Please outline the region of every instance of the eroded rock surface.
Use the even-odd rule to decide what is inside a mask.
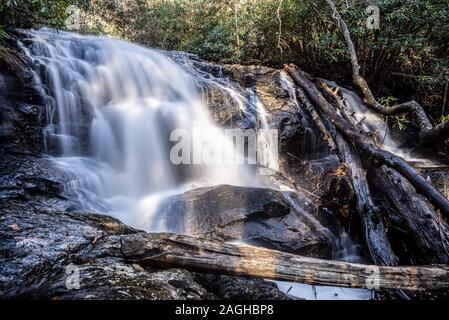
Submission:
[[[286,297],[272,284],[266,281],[227,277],[227,281],[234,285],[222,290],[208,289],[208,285],[215,275],[201,277],[181,269],[162,270],[145,268],[125,262],[121,250],[121,235],[140,232],[125,225],[113,218],[103,215],[60,212],[11,200],[7,203],[2,203],[0,207],[0,233],[2,237],[0,244],[0,298],[90,299],[211,299],[240,297],[246,299],[267,298],[274,299]]]
[[[226,240],[240,240],[294,253],[325,258],[331,257],[332,246],[326,233],[323,233],[315,217],[309,215],[304,211],[297,211],[292,205],[292,200],[286,198],[287,194],[275,190],[263,188],[251,188],[223,185],[197,189],[169,198],[161,205],[161,209],[158,213],[161,220],[166,218],[168,230],[175,232],[193,235],[204,235],[215,239]],[[301,207],[306,207],[312,203],[300,203]]]
[[[125,263],[120,250],[120,238],[122,234],[139,232],[108,216],[80,212],[67,187],[67,177],[53,166],[43,153],[49,151],[44,142],[45,106],[39,89],[33,86],[30,62],[17,48],[17,38],[10,38],[3,43],[0,52],[0,143],[1,164],[0,171],[0,298],[103,299],[209,299],[222,298],[219,293],[212,293],[203,287],[193,274],[182,269],[158,270],[143,269],[139,266]],[[249,299],[259,297],[258,291],[267,286],[273,293],[272,298],[284,297],[272,283],[261,281],[248,292],[245,279],[233,278],[232,296],[240,296]],[[73,271],[72,267],[79,268],[79,289],[71,277]]]

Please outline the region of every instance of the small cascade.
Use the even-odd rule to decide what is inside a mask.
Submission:
[[[205,77],[194,77],[160,52],[106,37],[92,37],[45,29],[29,32],[29,45],[22,44],[23,50],[36,65],[35,84],[47,98],[47,124],[45,132],[47,146],[56,149],[56,155],[50,160],[68,176],[68,189],[78,197],[78,202],[84,210],[109,213],[134,226],[147,229],[152,227],[140,225],[142,215],[148,215],[156,207],[159,194],[170,194],[187,190],[195,185],[231,184],[244,186],[258,184],[251,169],[239,164],[223,164],[220,154],[207,146],[220,146],[223,152],[235,159],[242,156],[235,154],[234,146],[224,134],[222,129],[216,126],[210,118],[195,84]],[[170,157],[173,146],[180,141],[188,143],[191,165],[175,165]],[[147,209],[144,204],[148,203],[148,197],[155,200]],[[201,159],[196,162],[193,158],[199,154]],[[175,130],[183,134],[172,136]],[[234,91],[223,86],[233,95]],[[203,161],[206,156],[208,164]]]
[[[292,81],[285,71],[281,71],[280,81],[281,85],[289,94],[290,99],[296,103],[299,112],[301,117],[301,124],[304,129],[303,140],[300,145],[301,149],[299,155],[300,158],[306,160],[311,160],[318,159],[326,155],[326,151],[322,142],[321,134],[315,125],[309,114],[305,110],[299,106],[295,87]]]
[[[368,108],[361,98],[354,92],[342,87],[339,87],[340,92],[344,100],[345,105],[353,112],[353,116],[356,122],[359,123],[364,131],[372,135],[379,145],[384,149],[396,155],[401,157],[410,162],[416,162],[430,165],[431,161],[427,159],[417,158],[412,155],[412,149],[403,148],[400,141],[400,137],[394,134],[380,114]]]

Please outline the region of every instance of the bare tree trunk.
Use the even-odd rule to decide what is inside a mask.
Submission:
[[[224,243],[218,241],[194,238],[182,235],[166,234],[151,234],[141,233],[122,236],[122,252],[128,262],[155,267],[170,268],[178,267],[201,272],[225,274],[237,276],[247,276],[268,279],[289,281],[315,285],[326,285],[357,288],[382,289],[427,290],[446,289],[449,285],[449,267],[445,265],[438,266],[398,267],[374,266],[309,258],[267,249],[245,245]]]
[[[352,67],[352,76],[354,82],[361,91],[367,105],[381,114],[387,116],[395,115],[403,113],[413,113],[416,117],[420,130],[419,135],[422,142],[436,142],[434,141],[449,138],[449,121],[433,126],[430,121],[421,105],[414,100],[403,103],[387,108],[377,102],[364,77],[360,73],[360,68],[355,47],[351,37],[349,29],[332,0],[325,0],[328,4],[332,11],[334,19],[336,20],[342,32],[345,39],[350,56],[350,59]]]
[[[332,142],[333,147],[332,150],[338,150],[340,160],[348,167],[349,175],[356,199],[356,209],[361,219],[366,243],[372,259],[378,265],[397,265],[397,258],[393,252],[389,242],[385,227],[382,220],[381,214],[373,202],[363,164],[352,143],[346,141],[340,132],[336,131],[334,126],[329,124],[330,130],[327,129],[313,105],[304,93],[302,89],[298,87],[298,98],[302,101],[311,117],[323,133],[326,140]],[[330,132],[334,132],[335,137]]]
[[[356,209],[362,221],[365,238],[370,254],[375,264],[380,265],[396,265],[398,260],[391,247],[381,213],[378,207],[374,204],[369,187],[368,181],[366,175],[362,162],[354,147],[349,143],[345,139],[338,131],[337,134],[337,141],[339,152],[342,162],[348,166],[350,176],[356,197]]]
[[[337,146],[333,136],[326,127],[319,115],[316,111],[313,105],[309,99],[301,88],[297,88],[297,97],[303,105],[306,110],[316,125],[320,130],[323,135],[323,137],[327,144],[330,152],[337,150]]]
[[[395,171],[384,166],[380,167],[370,167],[371,181],[375,184],[377,191],[384,195],[390,205],[391,209],[395,211],[395,216],[401,220],[401,228],[407,230],[410,238],[413,238],[413,245],[421,263],[447,263],[449,260],[447,248],[449,247],[449,229],[445,221],[440,221],[439,214],[435,211],[428,201],[420,195],[416,193],[416,191],[405,178]],[[364,131],[351,116],[350,111],[346,107],[337,92],[329,88],[323,80],[319,82],[328,94],[329,93],[338,106],[343,117],[349,121],[360,132]],[[361,161],[354,149],[354,156],[345,160],[351,167],[362,168],[361,172],[356,174],[357,179],[362,176],[366,181],[366,176],[362,167],[356,164]],[[348,149],[344,146],[339,145],[339,150]],[[369,206],[378,209],[372,202]],[[392,219],[386,215],[384,215],[387,221]]]

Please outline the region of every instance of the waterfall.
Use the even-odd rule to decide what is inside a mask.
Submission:
[[[35,85],[47,96],[47,125],[45,129],[45,140],[49,149],[55,149],[56,156],[51,156],[51,161],[67,175],[69,181],[67,188],[76,195],[84,210],[108,213],[133,226],[150,230],[152,226],[142,225],[142,216],[149,218],[164,196],[179,193],[195,186],[226,184],[245,186],[257,184],[252,170],[246,166],[235,164],[222,164],[214,159],[218,154],[209,154],[210,164],[174,165],[170,159],[170,149],[176,141],[169,141],[172,131],[182,129],[189,134],[193,151],[207,144],[218,145],[228,154],[236,153],[233,145],[220,128],[213,123],[202,98],[197,81],[202,77],[196,77],[159,51],[148,49],[129,43],[106,37],[83,36],[75,34],[44,29],[37,31],[31,31],[26,45],[22,43],[22,48],[35,64]],[[236,159],[244,155],[235,154]]]
[[[207,109],[207,89],[213,88],[220,91],[226,101],[222,108],[235,108],[242,116],[233,125],[246,129],[252,128],[258,132],[271,129],[271,118],[253,87],[244,88],[224,76],[215,76],[196,67],[194,56],[180,52],[162,52],[107,37],[86,36],[47,29],[26,32],[28,37],[18,44],[34,65],[34,85],[45,99],[47,124],[44,130],[44,138],[49,161],[64,174],[66,191],[73,204],[72,210],[106,213],[134,227],[151,231],[167,231],[167,222],[158,217],[159,206],[172,196],[197,187],[225,184],[256,187],[264,185],[256,178],[261,169],[278,170],[278,150],[271,147],[273,136],[260,135],[261,157],[257,159],[257,166],[242,164],[242,160],[251,158],[235,148],[234,142],[213,120]],[[340,239],[297,204],[289,195],[290,189],[286,187],[284,195],[293,208],[318,230],[329,237],[341,250],[338,257],[344,259],[352,254],[353,244],[348,237]],[[203,156],[209,161],[183,165],[175,162],[171,157],[180,137],[172,134],[180,130],[188,135],[181,138],[190,141],[188,155],[195,159],[195,149]],[[324,152],[318,148],[318,136],[304,112],[300,110],[307,133],[302,154],[317,158]],[[283,73],[280,82],[291,100],[296,101],[295,89]],[[306,296],[317,288],[303,285],[297,287],[295,295]],[[224,154],[239,161],[222,163],[222,153],[216,151],[217,147]],[[285,286],[291,284],[278,282],[281,289]],[[333,291],[324,287],[325,294]],[[204,150],[205,145],[215,147]],[[0,90],[3,83],[0,77]],[[363,290],[361,296],[367,295]]]

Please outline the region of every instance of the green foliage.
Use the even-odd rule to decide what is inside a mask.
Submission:
[[[398,99],[392,96],[384,96],[386,97],[381,97],[378,101],[380,104],[388,108],[395,102],[398,100]]]
[[[401,131],[404,131],[407,127],[408,120],[407,119],[405,116],[393,116],[393,125],[392,123],[393,128],[397,129]]]
[[[447,121],[449,121],[449,114],[447,115],[442,115],[440,118],[440,122],[443,123]]]
[[[67,0],[3,0],[0,4],[0,26],[6,27],[23,28],[35,28],[45,26],[57,28],[64,28],[64,23],[67,16],[66,10],[68,6],[75,4],[80,4],[85,2],[83,1]]]
[[[406,117],[402,115],[403,116],[393,116],[391,117],[393,121],[392,123],[392,127],[401,131],[405,130],[407,126],[406,125],[408,121]],[[378,102],[386,108],[389,108],[395,104],[398,99],[392,96],[386,96],[378,98]]]
[[[280,67],[284,63],[294,62],[315,75],[334,79],[341,82],[351,83],[351,71],[347,49],[342,34],[331,15],[331,12],[325,0],[115,0],[3,0],[0,4],[0,25],[16,27],[37,27],[45,25],[59,28],[64,27],[67,5],[80,3],[92,20],[84,28],[84,32],[101,34],[105,33],[132,41],[167,50],[183,50],[198,54],[205,59],[229,63],[264,64]],[[433,116],[440,116],[445,84],[449,81],[449,0],[378,0],[374,2],[380,9],[381,18],[379,30],[368,30],[365,25],[367,17],[366,9],[367,1],[354,1],[338,0],[337,5],[350,30],[364,75],[374,92],[381,96],[395,95],[399,100],[414,99],[425,105]]]
[[[3,26],[0,25],[0,41],[6,37],[7,35],[6,31],[5,31]]]

